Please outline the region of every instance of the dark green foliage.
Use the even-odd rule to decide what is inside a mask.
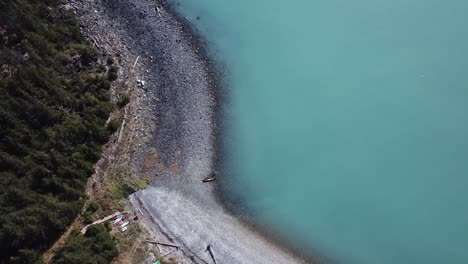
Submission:
[[[94,201],[90,201],[88,205],[87,206],[86,211],[93,213],[97,211],[99,209],[99,205],[98,203]]]
[[[109,133],[111,134],[117,131],[120,125],[118,121],[114,119],[112,119],[107,125],[106,127]]]
[[[101,64],[100,64],[97,69],[97,72],[102,73],[106,71],[106,69],[105,65]]]
[[[113,81],[117,79],[118,77],[118,67],[114,66],[110,67],[108,74],[108,77],[109,81]]]
[[[94,219],[93,214],[86,212],[83,216],[83,220],[84,224],[90,224],[94,222],[95,218]]]
[[[122,194],[122,197],[127,197],[131,194],[137,191],[136,190],[136,189],[129,185],[125,183],[120,186],[120,190]]]
[[[74,46],[73,44],[73,49],[79,54],[80,54],[82,61],[84,65],[88,65],[94,62],[98,59],[98,53],[94,48],[90,46],[85,44],[86,45],[79,44],[75,44]]]
[[[80,211],[83,205],[84,191],[87,179],[93,173],[93,165],[100,156],[101,145],[107,141],[110,133],[105,127],[105,123],[113,107],[109,100],[108,91],[110,84],[106,77],[96,72],[98,54],[81,36],[77,22],[72,13],[59,8],[60,0],[0,0],[0,66],[7,65],[8,72],[0,72],[0,249],[0,263],[33,263],[62,233]]]
[[[135,188],[126,183],[120,183],[122,184],[118,184],[115,189],[113,195],[114,193],[114,198],[119,199],[127,197],[131,194],[137,191]]]
[[[93,222],[95,220],[94,218],[94,214],[99,208],[99,204],[94,201],[90,201],[86,207],[86,209],[83,215],[84,220],[85,224],[89,224]]]
[[[113,225],[111,221],[110,221],[106,221],[104,224],[104,226],[109,233],[112,229],[113,227]]]
[[[126,95],[123,96],[118,100],[117,105],[119,108],[123,108],[124,107],[130,102],[130,98]]]
[[[65,246],[59,249],[53,260],[53,264],[106,264],[111,263],[112,259],[118,254],[115,243],[103,225],[94,225],[89,227],[85,235],[81,235],[77,229],[73,231],[66,242]]]

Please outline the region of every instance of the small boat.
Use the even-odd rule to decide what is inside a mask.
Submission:
[[[209,182],[215,181],[216,179],[216,173],[212,173],[211,175],[203,179],[203,181],[204,183]]]
[[[126,217],[125,216],[117,220],[114,224],[114,225],[118,225],[121,224],[125,219],[126,221]]]
[[[113,224],[115,224],[119,221],[125,216],[122,215],[118,215],[120,216],[117,216],[113,222]]]

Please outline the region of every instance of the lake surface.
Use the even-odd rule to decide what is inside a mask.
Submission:
[[[180,0],[180,10],[208,38],[211,53],[227,68],[226,81],[231,94],[226,113],[229,130],[224,134],[228,158],[222,180],[229,198],[242,201],[257,221],[298,242],[310,253],[311,249],[339,263],[400,264],[468,263],[468,0],[354,0],[289,0]]]

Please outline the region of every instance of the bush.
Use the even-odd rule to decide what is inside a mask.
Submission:
[[[119,108],[123,108],[124,107],[130,102],[130,98],[126,95],[123,96],[118,100],[117,105]]]
[[[111,134],[112,134],[118,130],[120,125],[118,121],[114,119],[112,119],[107,125],[107,131]]]
[[[88,228],[84,236],[77,230],[72,231],[64,246],[58,250],[53,259],[53,263],[58,264],[79,264],[83,263],[104,264],[112,263],[111,262],[118,254],[115,242],[103,225],[93,225]]]
[[[119,183],[113,188],[112,193],[114,199],[119,199],[126,198],[131,194],[137,191],[136,190],[136,189],[130,185],[126,183]]]
[[[117,79],[118,77],[118,68],[119,67],[113,66],[109,69],[108,76],[108,80],[112,82],[113,81]]]
[[[76,44],[78,45],[74,45],[74,48],[77,53],[81,56],[81,59],[84,65],[86,66],[93,62],[97,61],[97,60],[99,56],[98,52],[92,47],[88,45],[84,44]]]
[[[89,224],[95,221],[95,216],[94,216],[96,212],[99,208],[99,204],[98,204],[94,201],[90,201],[87,206],[83,215],[83,217],[85,224]]]
[[[106,67],[102,64],[100,64],[97,69],[97,72],[102,73],[104,73],[106,69]]]
[[[83,222],[86,224],[90,224],[94,222],[95,220],[94,216],[93,215],[93,214],[86,212],[85,213],[83,216]]]
[[[104,78],[100,78],[100,80],[98,84],[98,87],[106,90],[109,90],[111,86],[111,84],[109,80]]]
[[[94,213],[99,209],[99,205],[98,203],[94,201],[90,201],[87,206],[86,211],[93,213]]]

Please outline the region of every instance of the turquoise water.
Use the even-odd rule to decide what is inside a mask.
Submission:
[[[286,0],[180,0],[180,9],[210,41],[210,48],[220,62],[227,66],[227,76],[231,97],[227,110],[230,124],[226,138],[230,166],[224,177],[230,192],[241,198],[259,222],[269,224],[288,238],[296,239],[310,248],[340,263],[399,264],[468,263],[468,0],[354,0]]]

